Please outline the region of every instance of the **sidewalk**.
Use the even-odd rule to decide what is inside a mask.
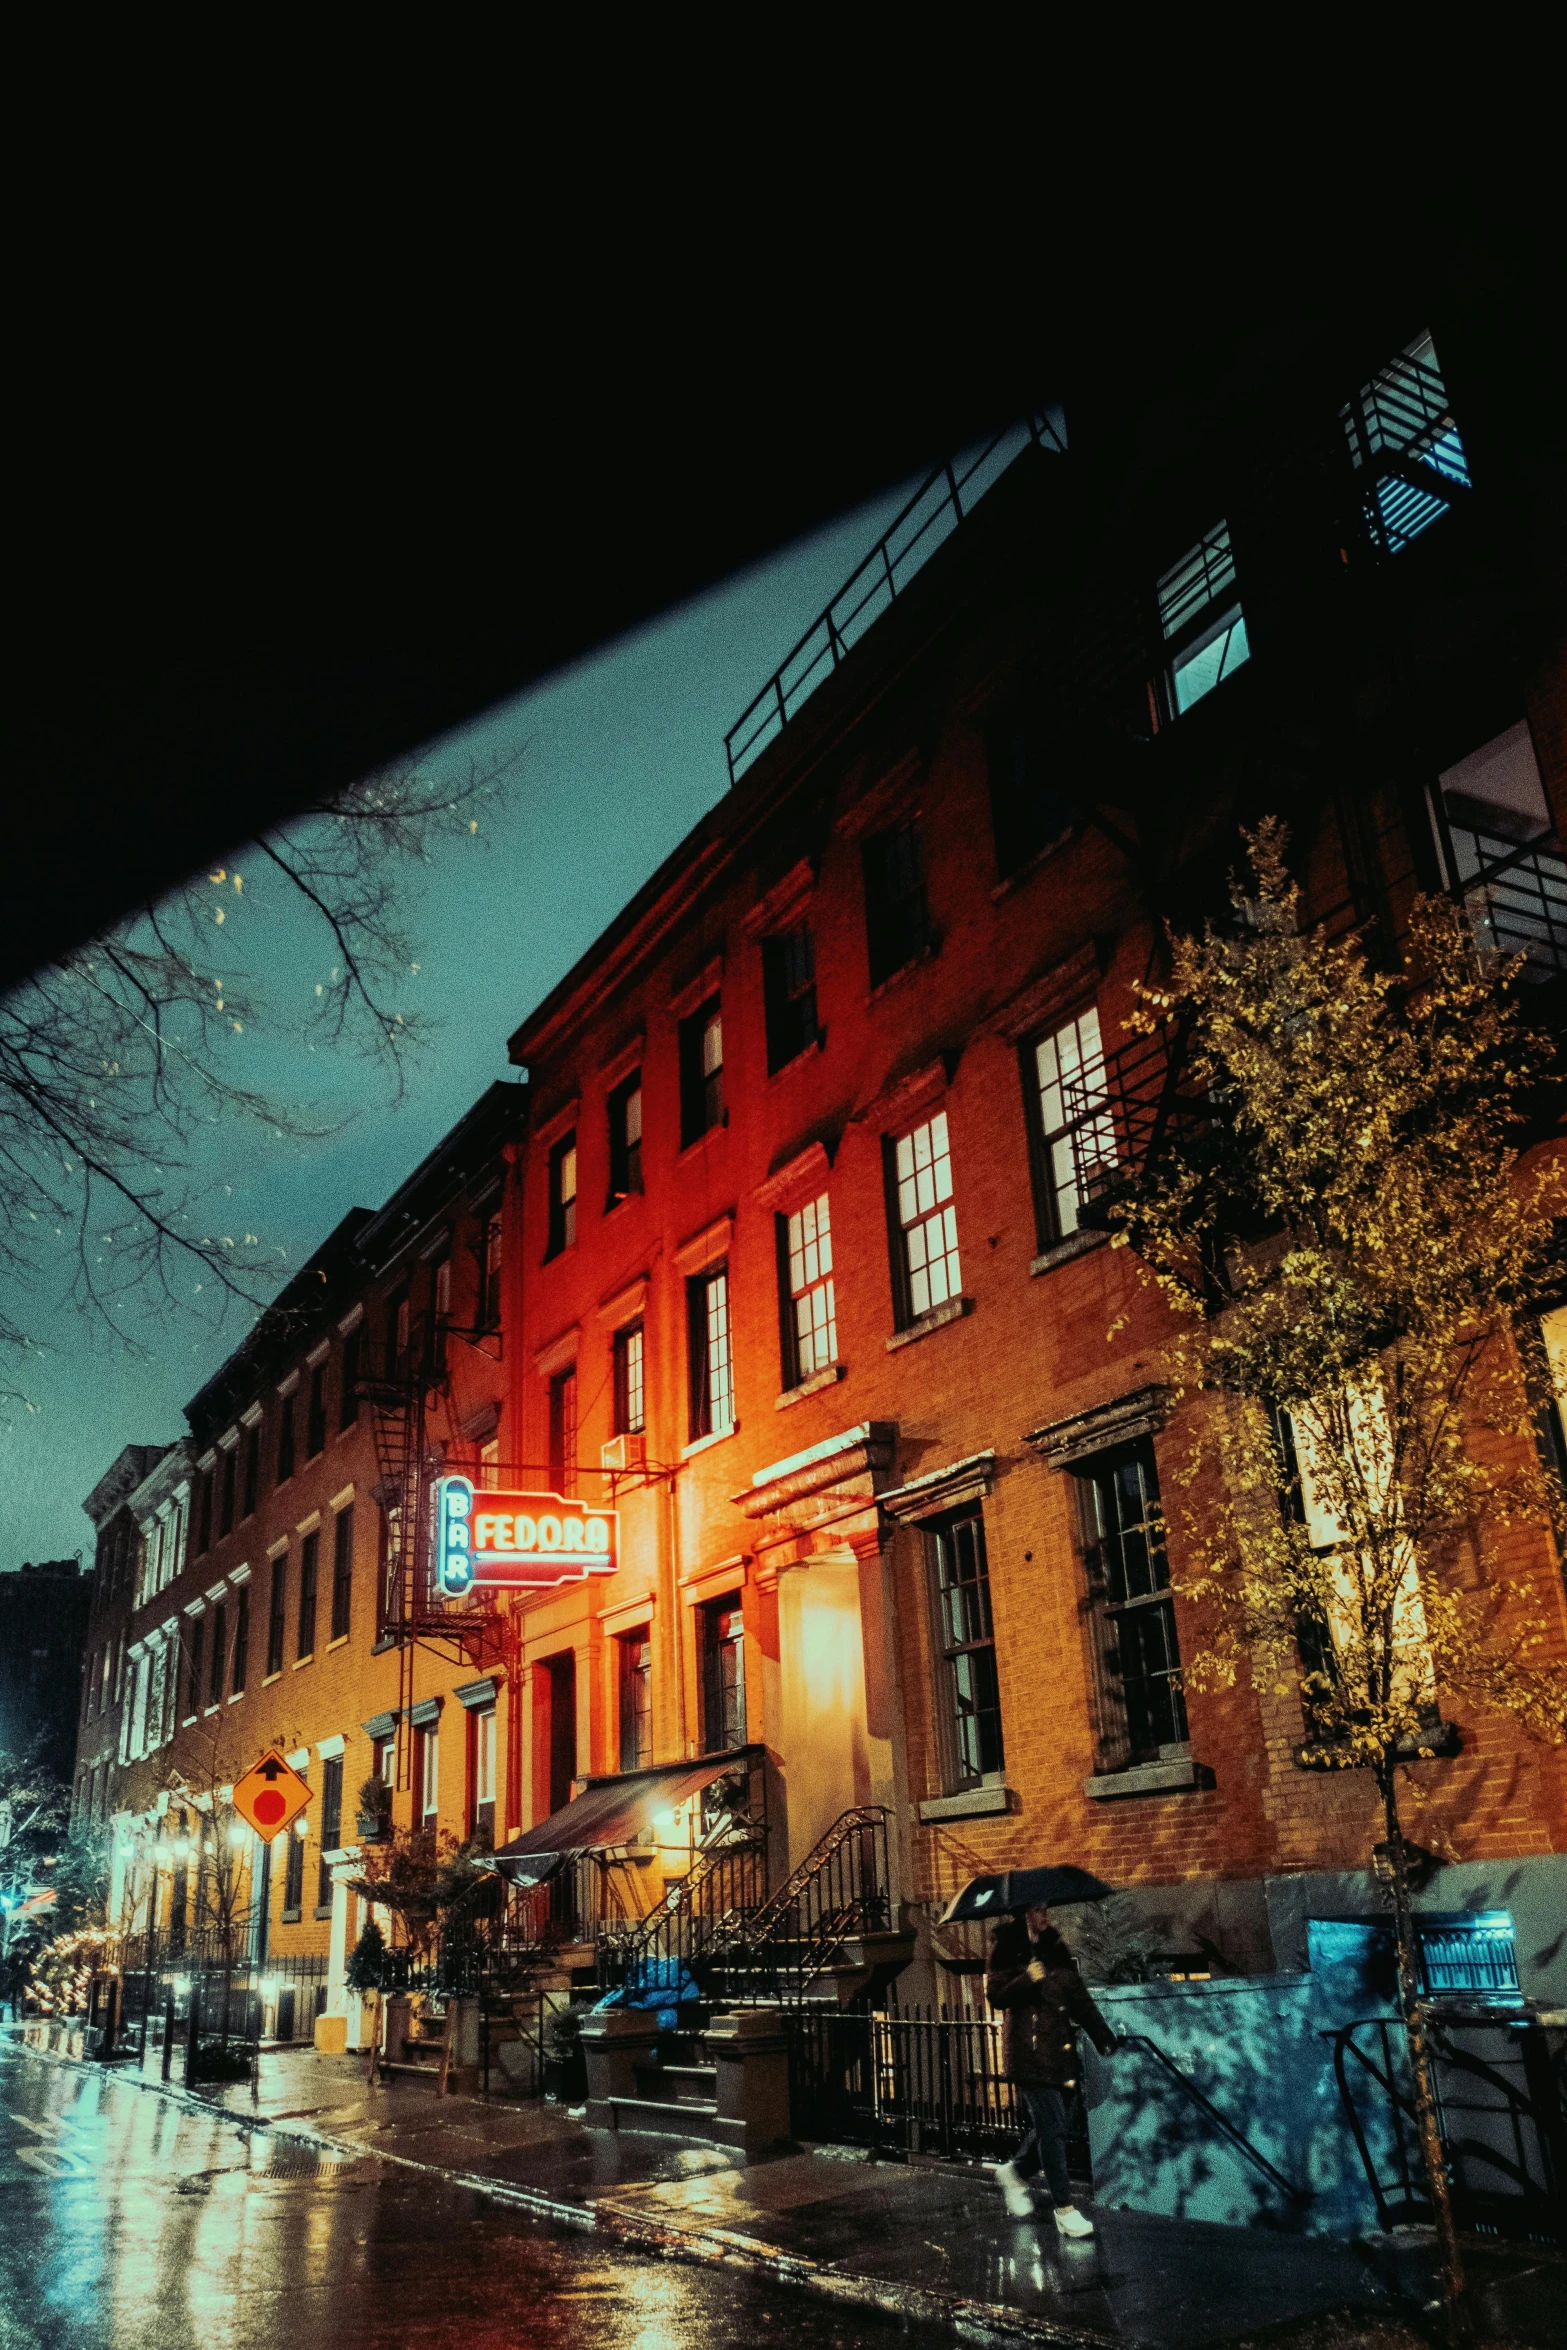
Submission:
[[[1435,2292],[1435,2256],[1419,2239],[1346,2245],[1116,2211],[1095,2212],[1099,2235],[1087,2245],[1063,2242],[1046,2213],[1038,2223],[1011,2221],[983,2174],[861,2158],[853,2149],[809,2149],[745,2168],[724,2150],[652,2136],[590,2131],[560,2107],[437,2097],[421,2082],[366,2089],[362,2059],[322,2057],[309,2050],[266,2054],[260,2085],[194,2093],[144,2086],[342,2152],[429,2170],[555,2223],[602,2230],[665,2255],[746,2265],[827,2294],[979,2340],[1198,2349],[1335,2311],[1391,2320],[1417,2309]],[[1498,2337],[1567,2350],[1567,2268],[1522,2246],[1476,2260],[1487,2322]]]

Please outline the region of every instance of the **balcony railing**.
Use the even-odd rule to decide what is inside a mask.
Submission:
[[[1552,838],[1519,844],[1476,827],[1450,822],[1448,829],[1453,851],[1455,894],[1462,899],[1481,952],[1525,956],[1525,978],[1542,981],[1567,970],[1567,855]]]
[[[1195,1090],[1186,1074],[1186,1032],[1179,1025],[1170,1025],[1136,1038],[1121,1050],[1089,1062],[1062,1080],[1080,1225],[1103,1227],[1111,1201],[1131,1186],[1166,1149],[1186,1144],[1214,1121],[1210,1097]]]
[[[776,736],[896,598],[1025,448],[1031,445],[1064,454],[1065,428],[1060,412],[1038,412],[995,435],[978,450],[935,467],[903,507],[887,531],[797,643],[724,737],[731,786]]]
[[[1382,553],[1397,553],[1448,512],[1470,488],[1468,461],[1429,336],[1387,364],[1340,412],[1353,464],[1365,482],[1363,505],[1369,535]]]

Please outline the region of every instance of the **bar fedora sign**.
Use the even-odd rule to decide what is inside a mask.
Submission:
[[[476,1588],[540,1588],[615,1572],[618,1564],[618,1513],[551,1493],[478,1492],[467,1477],[448,1476],[438,1480],[436,1577],[442,1595],[456,1597]]]

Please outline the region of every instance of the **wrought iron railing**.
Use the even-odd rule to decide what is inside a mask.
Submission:
[[[1517,843],[1474,826],[1448,821],[1455,868],[1453,893],[1463,902],[1482,952],[1524,956],[1528,978],[1547,979],[1567,970],[1567,855],[1553,838]]]
[[[886,1808],[862,1805],[843,1813],[772,1897],[749,1911],[737,1910],[721,1927],[705,1953],[713,1986],[731,2001],[803,2000],[849,1940],[888,1929],[891,1919]]]
[[[1429,337],[1385,365],[1340,411],[1352,465],[1365,482],[1362,503],[1369,538],[1381,553],[1396,554],[1448,512],[1470,487],[1468,461]]]
[[[1214,1123],[1212,1099],[1192,1086],[1187,1067],[1187,1031],[1170,1023],[1064,1078],[1062,1087],[1080,1222],[1088,1227],[1102,1223],[1110,1202],[1145,1173],[1165,1150],[1185,1146]]]
[[[662,1900],[643,1919],[602,1922],[597,1935],[599,1978],[607,1989],[623,1983],[634,1968],[652,1963],[680,1969],[699,1982],[708,1976],[710,1957],[725,1944],[734,1929],[756,1913],[766,1896],[766,1837],[755,1833],[697,1849],[687,1874],[671,1885]]]
[[[1022,451],[1032,445],[1063,454],[1065,427],[1059,412],[1038,412],[996,434],[979,449],[934,467],[881,538],[791,650],[724,737],[731,785],[842,661],[854,644],[887,612],[924,563],[955,530]]]

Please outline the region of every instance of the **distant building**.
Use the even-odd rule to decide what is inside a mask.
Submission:
[[[135,1603],[141,1530],[133,1499],[172,1448],[157,1444],[125,1446],[82,1504],[95,1529],[95,1562],[85,1637],[86,1655],[75,1695],[78,1715],[73,1820],[79,1832],[90,1822],[106,1822],[115,1808],[117,1774],[123,1758],[120,1723],[130,1619]]]
[[[80,1691],[83,1654],[93,1590],[92,1572],[76,1558],[25,1564],[17,1571],[0,1575],[0,1749],[20,1753],[42,1734],[51,1766],[63,1774],[70,1769]]]

